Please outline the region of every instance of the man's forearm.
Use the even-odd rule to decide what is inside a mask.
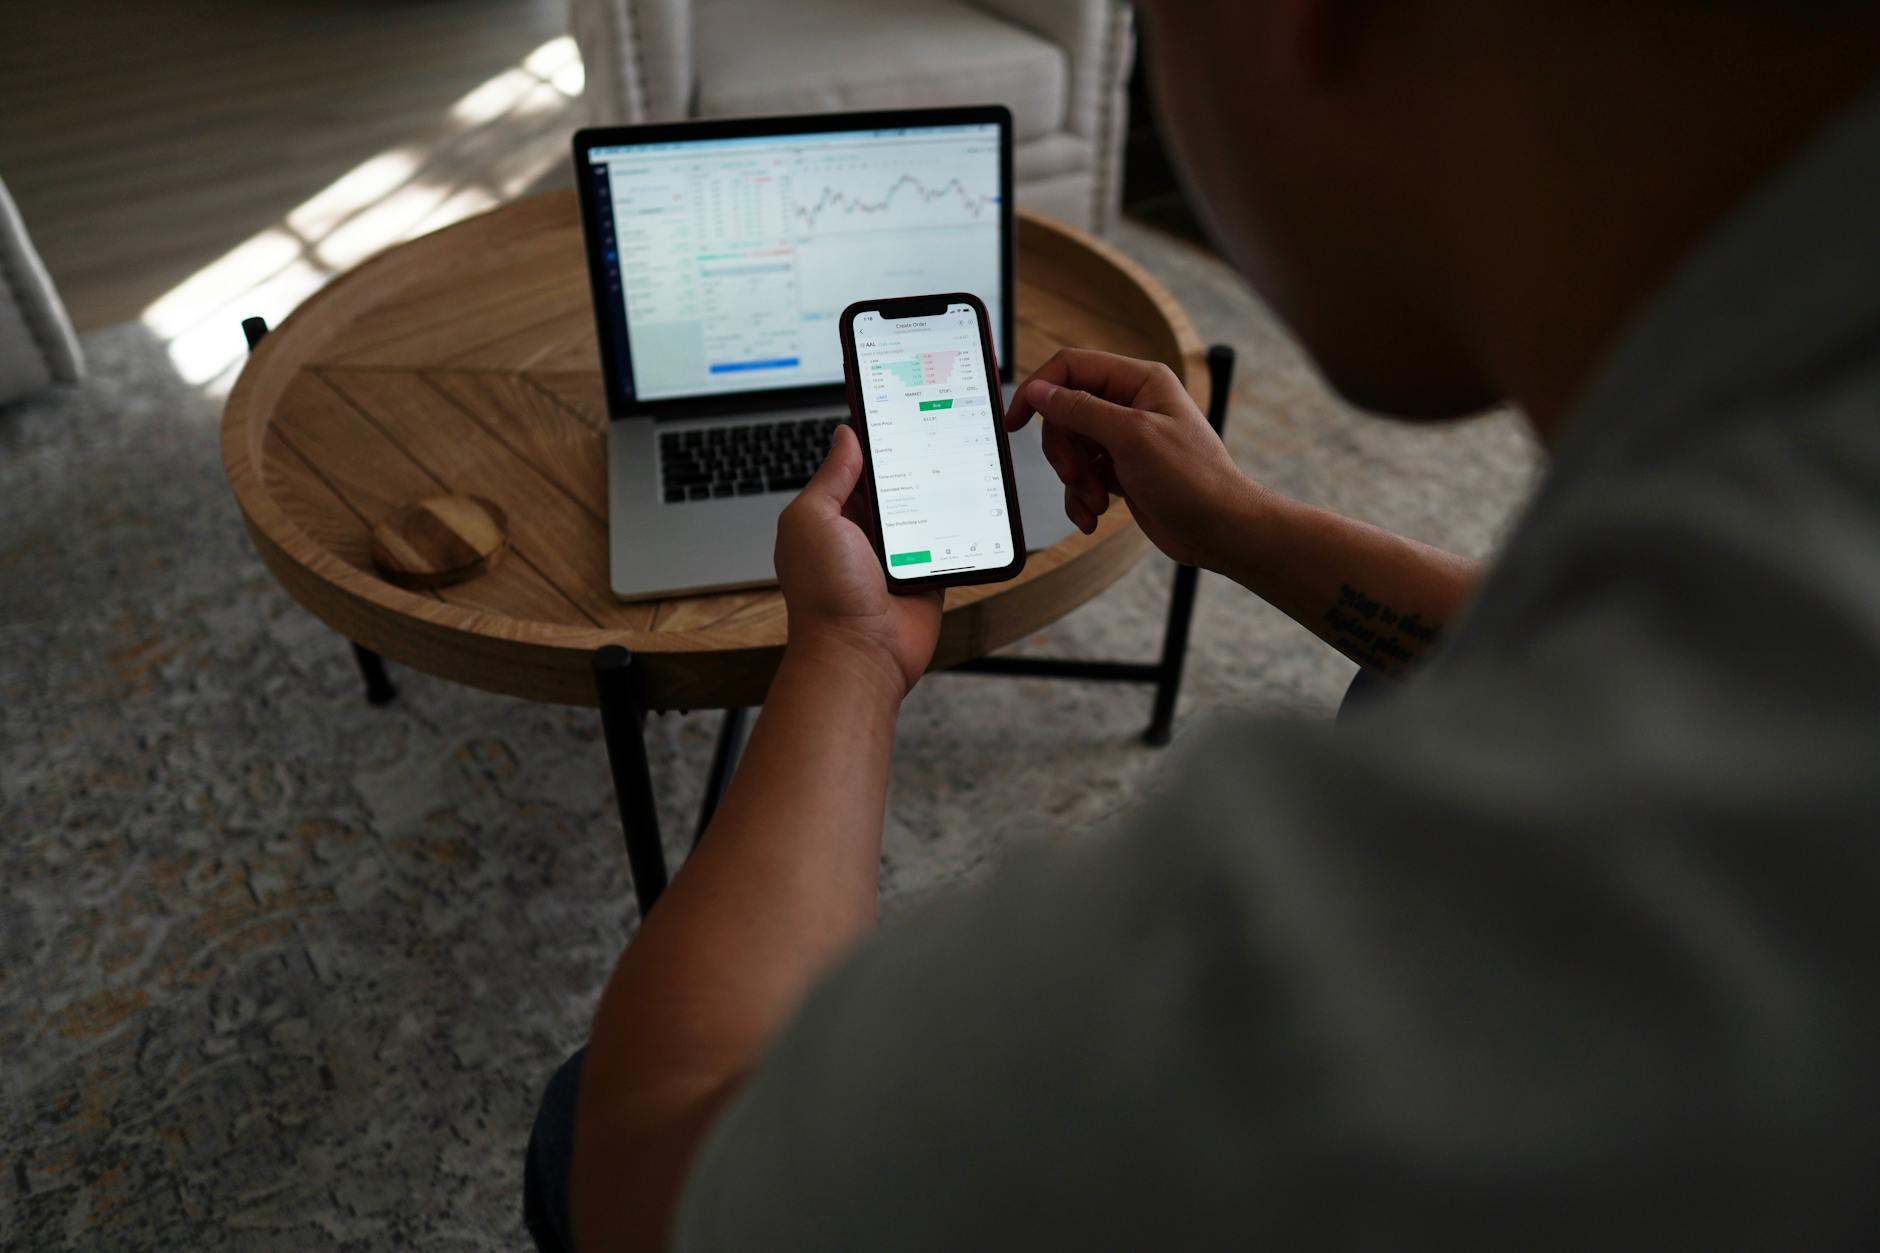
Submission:
[[[1332,512],[1297,502],[1252,484],[1222,523],[1212,566],[1289,615],[1361,666],[1387,676],[1398,676],[1414,665],[1462,610],[1478,576],[1478,563]]]
[[[686,1167],[710,1119],[815,978],[873,928],[887,771],[903,681],[875,661],[827,641],[792,647],[786,653],[736,776],[705,837],[623,955],[604,994],[590,1040],[579,1101],[572,1196],[576,1229],[584,1251],[661,1247]]]

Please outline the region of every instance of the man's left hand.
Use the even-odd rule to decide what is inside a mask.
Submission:
[[[857,436],[846,426],[838,427],[825,463],[779,519],[774,562],[788,610],[790,650],[849,649],[899,680],[901,696],[910,689],[929,664],[937,643],[943,597],[937,589],[902,596],[890,593],[876,553],[849,506],[862,472],[863,458]]]

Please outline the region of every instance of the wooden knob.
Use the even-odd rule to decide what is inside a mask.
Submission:
[[[501,508],[483,497],[456,494],[431,497],[403,507],[379,523],[373,530],[372,561],[386,580],[405,588],[426,589],[447,586],[481,575],[496,564],[507,547],[507,517]]]

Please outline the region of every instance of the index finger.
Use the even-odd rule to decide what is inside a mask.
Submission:
[[[1098,350],[1071,348],[1061,348],[1017,388],[1011,407],[1007,410],[1005,424],[1008,431],[1020,430],[1037,412],[1029,400],[1029,385],[1035,380],[1042,379],[1055,385],[1089,393],[1116,404],[1131,405],[1144,384],[1152,379],[1156,363]]]

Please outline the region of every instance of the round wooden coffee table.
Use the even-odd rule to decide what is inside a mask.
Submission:
[[[640,724],[646,710],[729,709],[698,824],[702,830],[734,764],[744,707],[761,704],[786,640],[785,606],[775,589],[619,603],[608,583],[606,412],[576,200],[565,191],[526,199],[390,250],[323,289],[257,344],[226,405],[221,439],[224,464],[251,538],[271,571],[301,604],[354,643],[374,702],[392,698],[379,654],[441,678],[539,701],[601,706],[636,890],[644,911],[664,888],[666,873]],[[1167,742],[1195,573],[1180,571],[1159,664],[979,658],[1061,617],[1115,581],[1149,545],[1119,503],[1091,536],[1076,534],[1030,558],[1023,576],[1004,584],[948,590],[935,669],[971,664],[1023,673],[1155,683],[1158,697],[1148,739]],[[1135,264],[1100,241],[1046,218],[1019,215],[1016,367],[1022,377],[1063,344],[1104,349],[1168,363],[1206,406],[1210,371],[1192,326],[1174,299]],[[507,521],[506,551],[473,579],[430,589],[399,587],[376,573],[371,558],[374,528],[404,508],[445,495],[479,499]]]
[[[387,251],[314,295],[258,346],[226,404],[221,453],[241,512],[263,560],[297,601],[350,640],[415,669],[484,689],[552,703],[596,704],[590,659],[597,647],[619,643],[631,651],[641,697],[649,710],[730,708],[760,704],[786,638],[783,602],[774,589],[621,604],[609,592],[604,401],[577,207],[571,191],[528,198]],[[1206,405],[1207,374],[1197,336],[1175,300],[1135,264],[1097,239],[1047,219],[1020,214],[1016,361],[1020,378],[1062,345],[1101,348],[1167,362]],[[1017,581],[949,591],[935,668],[947,668],[1010,643],[1057,619],[1113,582],[1147,550],[1146,541],[1119,503],[1092,536],[1075,535],[1033,556]],[[446,492],[486,497],[508,513],[511,551],[489,572],[457,586],[409,591],[380,578],[369,559],[373,526],[402,506]]]

